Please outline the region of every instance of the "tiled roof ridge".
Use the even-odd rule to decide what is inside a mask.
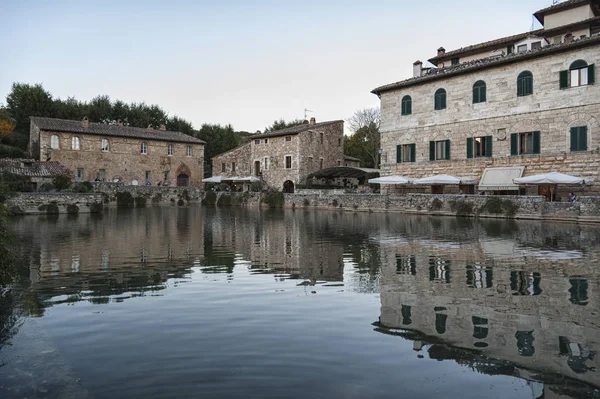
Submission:
[[[305,123],[283,129],[248,136],[248,140],[251,140],[269,137],[273,137],[285,135],[298,134],[309,130],[326,126],[338,123],[343,123],[343,120],[334,120],[330,121],[326,121],[313,124],[307,124]]]
[[[38,161],[33,159],[23,158],[0,158],[0,171],[3,171],[25,176],[34,177],[50,177],[56,175],[65,174],[70,175],[71,171],[57,161]],[[21,162],[27,164],[27,166],[21,166]]]

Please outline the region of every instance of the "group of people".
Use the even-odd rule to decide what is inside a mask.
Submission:
[[[576,195],[572,192],[570,192],[567,201],[570,202],[574,202],[579,201],[579,196]]]

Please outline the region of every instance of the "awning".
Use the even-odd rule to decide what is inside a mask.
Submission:
[[[514,183],[519,184],[581,184],[585,182],[584,178],[559,173],[557,172],[551,172],[549,173],[541,174],[520,178],[514,179]]]
[[[222,181],[222,177],[220,176],[213,176],[209,178],[205,178],[201,181],[203,182],[208,183],[219,183]]]
[[[389,175],[391,176],[386,176],[375,178],[369,179],[368,182],[374,184],[372,183],[379,184],[386,184],[395,185],[410,184],[414,179],[402,176],[396,175]]]
[[[519,190],[519,186],[513,182],[513,179],[519,178],[522,176],[525,166],[514,166],[512,167],[508,167],[486,168],[483,172],[478,188],[479,191],[510,190]]]

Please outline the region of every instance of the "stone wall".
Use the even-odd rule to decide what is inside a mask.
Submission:
[[[97,213],[102,210],[103,202],[102,194],[98,193],[89,194],[73,193],[20,193],[20,194],[6,201],[5,205],[9,213],[14,215],[23,214],[52,214],[67,213],[71,214],[84,213]]]
[[[117,193],[126,192],[132,195],[134,198],[141,197],[145,198],[148,204],[177,204],[181,205],[189,203],[199,203],[202,199],[204,193],[199,187],[174,187],[152,186],[137,186],[125,185],[121,183],[93,183],[94,191],[101,194],[105,204],[116,204]]]

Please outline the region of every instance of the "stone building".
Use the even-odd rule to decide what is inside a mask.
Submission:
[[[293,192],[295,185],[299,183],[309,174],[324,168],[343,165],[345,158],[343,151],[343,120],[331,121],[316,123],[315,118],[311,118],[310,122],[289,128],[261,134],[253,135],[248,142],[229,151],[213,157],[213,174],[225,177],[239,177],[256,176],[261,178],[268,186],[288,192]]]
[[[4,172],[20,176],[27,177],[31,183],[31,189],[37,189],[45,183],[51,184],[54,177],[58,175],[72,175],[71,171],[57,162],[51,161],[47,162],[28,159],[0,158],[0,173]]]
[[[534,15],[544,27],[540,29],[469,46],[447,52],[441,47],[426,67],[421,61],[414,62],[412,78],[379,87],[371,91],[381,99],[381,128],[382,174],[398,174],[416,178],[441,173],[479,178],[485,168],[524,166],[524,176],[554,171],[598,179],[600,143],[599,139],[600,87],[595,82],[595,65],[600,59],[600,0],[569,0],[538,11]],[[485,182],[499,187],[512,185],[512,178],[507,181]],[[502,172],[491,175],[502,178]]]
[[[29,149],[31,158],[38,160],[58,162],[74,172],[74,180],[83,181],[121,181],[131,184],[165,184],[173,186],[200,186],[203,175],[204,141],[178,132],[166,131],[164,124],[157,130],[150,126],[146,129],[124,126],[89,122],[86,117],[81,121],[36,117],[31,117]]]

